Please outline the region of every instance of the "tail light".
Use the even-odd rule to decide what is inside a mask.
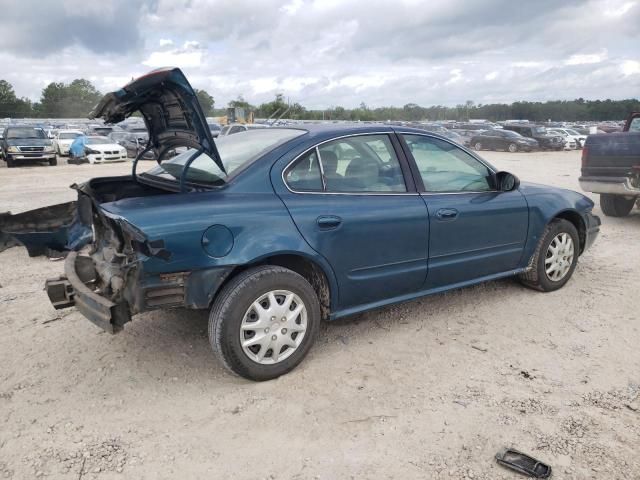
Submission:
[[[581,160],[581,165],[584,169],[585,165],[586,167],[588,154],[588,149],[587,147],[583,147],[582,151]]]

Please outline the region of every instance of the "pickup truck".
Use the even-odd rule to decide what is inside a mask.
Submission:
[[[8,168],[12,168],[19,164],[31,161],[46,162],[52,166],[57,165],[57,158],[51,140],[47,136],[42,128],[30,126],[16,126],[12,125],[7,127],[0,142],[1,149]]]
[[[629,214],[640,197],[640,112],[634,112],[629,115],[622,132],[588,135],[582,154],[582,167],[579,181],[582,189],[586,191],[600,194],[600,205],[604,215],[616,217],[623,217]]]

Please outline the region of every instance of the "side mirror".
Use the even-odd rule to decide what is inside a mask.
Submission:
[[[519,179],[514,175],[505,171],[501,171],[495,174],[497,190],[506,192],[515,190],[519,187],[520,183]]]

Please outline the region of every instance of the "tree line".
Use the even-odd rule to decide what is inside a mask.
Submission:
[[[253,106],[241,96],[229,103],[228,107],[238,107],[254,112],[257,118],[315,120],[376,121],[401,120],[407,121],[440,120],[466,121],[473,119],[485,119],[493,121],[516,119],[526,119],[534,121],[599,121],[624,119],[630,111],[640,111],[640,101],[636,99],[614,100],[587,100],[580,98],[573,100],[534,102],[521,101],[508,104],[476,104],[470,100],[454,107],[437,105],[425,107],[412,103],[399,107],[386,107],[370,108],[363,102],[356,109],[337,106],[322,110],[308,109],[299,103],[286,101],[283,94],[278,93],[272,101]],[[0,80],[0,118],[84,118],[104,95],[87,79],[76,79],[69,83],[52,82],[43,89],[39,101],[33,102],[27,98],[17,96],[12,85],[5,80]],[[206,116],[221,116],[226,114],[226,108],[216,109],[214,99],[206,90],[196,89],[196,94]]]
[[[104,95],[87,79],[76,79],[69,83],[53,82],[46,86],[42,91],[39,101],[33,103],[30,99],[17,96],[13,87],[7,80],[0,80],[0,118],[10,117],[15,118],[85,118]],[[196,89],[196,95],[207,117],[214,114],[214,99],[210,94],[203,90]]]

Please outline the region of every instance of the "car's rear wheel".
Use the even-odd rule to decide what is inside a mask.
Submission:
[[[514,143],[510,143],[507,148],[510,153],[514,153],[518,151],[518,146]]]
[[[637,199],[636,197],[625,197],[620,195],[604,194],[600,194],[600,205],[602,210],[605,215],[615,217],[623,217],[628,215],[631,211]]]
[[[521,282],[527,286],[546,292],[557,290],[566,284],[572,275],[577,263],[580,248],[578,232],[572,223],[563,219],[555,219],[547,225],[530,263],[528,271],[520,275]]]
[[[482,150],[482,144],[481,142],[478,142],[474,143],[474,148],[477,152],[478,151]]]
[[[292,370],[303,360],[314,342],[318,332],[321,317],[319,300],[313,288],[304,277],[286,268],[275,266],[261,266],[241,273],[232,279],[219,294],[211,310],[209,321],[209,339],[215,353],[229,370],[247,379],[261,381],[276,378]]]

